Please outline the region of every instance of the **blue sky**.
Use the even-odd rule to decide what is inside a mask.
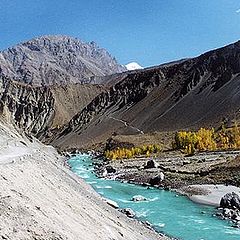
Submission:
[[[38,36],[50,34],[62,34],[76,37],[85,41],[95,41],[102,47],[106,48],[111,54],[117,58],[120,63],[125,64],[132,61],[136,61],[145,66],[157,65],[166,62],[182,58],[196,56],[210,49],[220,47],[240,39],[240,0],[0,0],[0,49],[4,49],[18,43]]]

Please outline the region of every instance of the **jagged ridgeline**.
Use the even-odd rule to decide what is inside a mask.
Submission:
[[[124,66],[118,64],[116,60],[106,50],[99,47],[94,42],[88,43],[84,43],[78,39],[65,36],[43,36],[17,45],[1,52],[0,53],[0,75],[1,83],[0,90],[1,94],[0,98],[2,106],[2,114],[11,118],[16,124],[21,129],[36,136],[41,137],[46,134],[48,129],[57,128],[66,123],[95,97],[105,89],[102,85],[94,83],[112,79],[111,74],[115,74],[126,70]]]
[[[53,139],[52,143],[58,146],[65,147],[78,147],[101,143],[114,134],[136,134],[157,131],[173,131],[181,129],[190,129],[194,128],[218,126],[224,121],[239,120],[240,98],[240,41],[228,46],[208,52],[198,57],[151,68],[128,73],[121,81],[115,82],[113,86],[107,91],[99,95],[87,106],[83,110],[73,117],[71,121],[63,127],[58,135]]]
[[[120,72],[126,71],[125,67],[117,63],[116,59],[109,54],[106,50],[99,47],[95,42],[85,43],[75,38],[64,36],[43,36],[17,45],[1,52],[0,55],[0,75],[9,77],[10,79],[34,85],[43,86],[55,84],[84,83],[98,83],[102,82],[102,77]]]
[[[239,120],[240,98],[240,42],[235,43],[206,53],[195,58],[182,60],[150,68],[127,72],[106,50],[97,47],[95,43],[86,44],[77,39],[63,36],[45,36],[18,45],[0,53],[0,64],[2,113],[11,117],[18,127],[55,145],[64,148],[91,146],[103,142],[114,134],[135,134],[150,133],[154,131],[174,131],[184,129],[194,129],[219,126],[224,121]],[[92,84],[97,82],[102,84]]]

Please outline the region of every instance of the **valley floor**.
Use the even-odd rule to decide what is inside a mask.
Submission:
[[[133,159],[108,161],[107,163],[97,165],[96,169],[100,175],[105,172],[104,168],[109,171],[106,177],[144,185],[149,185],[167,189],[181,189],[190,196],[195,195],[190,199],[202,202],[213,201],[216,206],[216,199],[212,195],[218,195],[217,200],[219,205],[221,198],[224,194],[233,190],[230,185],[240,186],[240,166],[239,151],[228,151],[208,152],[200,153],[190,157],[185,156],[179,152],[167,151],[154,158],[139,158]],[[153,167],[147,167],[147,161],[152,161]],[[196,186],[190,192],[191,188],[187,189],[186,187],[192,185]],[[164,173],[164,180],[161,181],[160,173]],[[239,189],[236,187],[235,191],[239,194]],[[208,195],[206,194],[208,191],[213,193]],[[227,186],[219,185],[220,184],[229,185]],[[214,188],[217,183],[219,186]],[[114,171],[116,173],[110,173]]]
[[[168,239],[159,235],[142,224],[133,219],[128,218],[103,202],[99,195],[93,191],[91,187],[65,167],[63,165],[64,159],[58,154],[54,148],[42,144],[34,139],[27,139],[26,137],[19,135],[15,129],[0,123],[0,228],[0,238],[15,240],[27,239],[44,240],[50,239],[93,240],[113,240],[130,239],[128,240],[163,239]]]

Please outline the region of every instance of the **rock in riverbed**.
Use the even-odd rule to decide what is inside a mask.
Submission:
[[[116,169],[109,165],[110,166],[106,166],[106,169],[107,173],[116,173]]]
[[[217,215],[218,216],[223,219],[229,219],[234,223],[234,227],[240,227],[240,198],[237,193],[231,192],[233,193],[228,193],[223,196],[220,202],[219,214],[218,212]]]
[[[160,184],[161,183],[161,179],[160,176],[156,176],[154,177],[149,180],[149,184],[152,186],[156,186]]]
[[[132,201],[136,202],[141,201],[146,201],[146,198],[145,197],[140,195],[135,195],[137,196],[133,196]]]
[[[222,198],[220,202],[220,206],[221,208],[240,209],[240,197],[234,192],[230,193],[228,193],[222,197]]]
[[[154,177],[149,180],[149,184],[152,186],[156,186],[161,184],[164,179],[164,173],[162,172],[160,172],[160,174]]]

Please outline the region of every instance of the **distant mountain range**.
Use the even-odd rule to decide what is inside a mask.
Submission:
[[[175,131],[181,129],[196,129],[202,127],[219,127],[223,122],[240,121],[240,41],[222,48],[207,52],[198,57],[174,62],[146,69],[128,72],[120,75],[122,78],[118,77],[119,81],[111,81],[113,84],[109,90],[100,94],[88,105],[83,110],[73,117],[71,121],[62,128],[58,134],[52,139],[52,143],[63,148],[77,148],[85,146],[99,145],[114,134],[137,134],[150,133],[156,131]]]
[[[181,60],[143,69],[136,69],[129,71],[121,65],[105,50],[100,48],[94,43],[83,43],[79,40],[65,36],[44,36],[15,46],[0,53],[0,76],[1,80],[0,93],[0,109],[3,116],[12,121],[22,130],[58,147],[65,148],[78,148],[95,146],[104,143],[110,136],[118,134],[136,134],[151,133],[157,131],[175,131],[181,129],[196,129],[202,127],[218,127],[224,122],[240,121],[240,41],[216,50],[210,51],[194,58]],[[140,67],[134,63],[133,67]]]
[[[8,77],[13,80],[19,81],[24,83],[41,86],[56,84],[81,83],[101,82],[101,77],[125,71],[127,70],[125,67],[117,63],[116,59],[109,54],[105,49],[99,48],[95,42],[85,43],[75,38],[64,36],[43,36],[17,45],[1,52],[0,53],[0,75]]]

